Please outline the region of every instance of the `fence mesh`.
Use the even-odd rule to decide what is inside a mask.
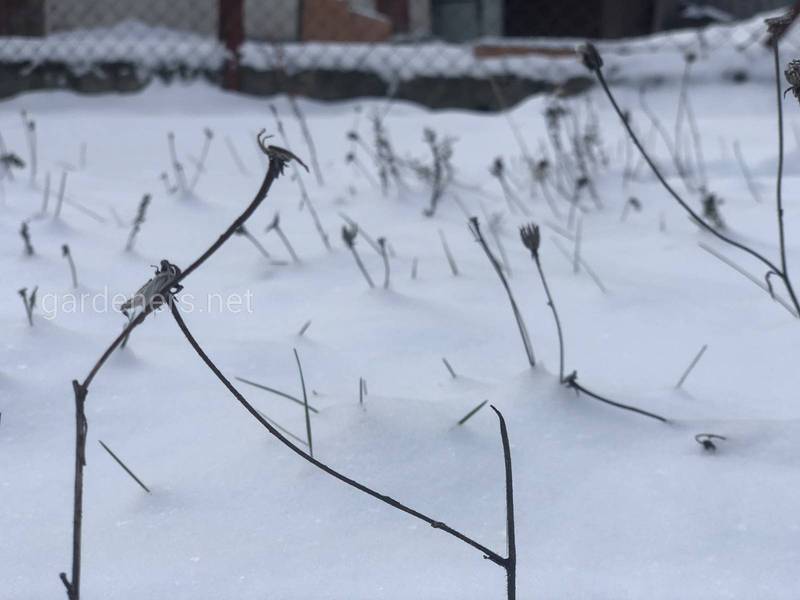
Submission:
[[[786,0],[713,0],[688,2],[679,0],[395,0],[91,0],[1,0],[0,5],[0,91],[2,95],[40,87],[71,87],[85,90],[134,89],[153,76],[201,76],[230,88],[252,88],[245,91],[280,92],[319,72],[340,72],[336,85],[346,87],[346,73],[371,73],[375,80],[362,79],[352,90],[340,90],[333,95],[386,95],[398,82],[414,77],[480,76],[487,67],[483,58],[493,58],[492,75],[517,74],[526,66],[513,59],[530,54],[549,56],[569,51],[571,38],[628,39],[647,37],[630,44],[615,44],[613,51],[635,53],[677,53],[699,44],[707,51],[733,44],[744,53],[760,46],[764,28],[755,20],[748,29],[745,20],[760,12],[789,6]],[[684,34],[651,34],[685,28]]]

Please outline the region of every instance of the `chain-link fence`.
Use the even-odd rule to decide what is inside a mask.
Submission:
[[[66,87],[88,92],[138,90],[154,77],[202,77],[226,87],[256,94],[301,93],[324,99],[390,95],[415,86],[424,97],[432,80],[446,78],[459,94],[458,80],[487,76],[519,78],[526,71],[540,73],[520,94],[548,85],[547,77],[541,75],[541,61],[569,54],[575,39],[632,39],[631,43],[614,44],[611,51],[623,53],[680,53],[699,43],[707,51],[733,44],[743,52],[759,47],[764,29],[755,20],[749,27],[746,20],[759,12],[788,6],[786,0],[223,0],[0,0],[0,96],[30,89]],[[686,27],[685,33],[648,35]],[[437,106],[436,98],[421,101]]]

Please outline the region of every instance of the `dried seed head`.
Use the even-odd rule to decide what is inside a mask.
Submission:
[[[728,439],[726,437],[719,435],[706,433],[702,433],[695,436],[695,440],[698,444],[702,445],[704,450],[708,452],[714,452],[718,449],[713,440],[718,440],[725,441]]]
[[[359,134],[355,131],[348,131],[347,134],[347,139],[351,141],[358,141],[359,139]]]
[[[629,197],[628,203],[633,209],[637,211],[641,211],[642,207],[642,205],[639,199],[635,197],[631,197],[630,199]]]
[[[520,228],[520,234],[523,245],[529,250],[534,258],[538,258],[538,253],[540,245],[541,236],[540,233],[540,229],[538,225],[531,223],[532,224],[525,225]]]
[[[786,13],[779,16],[765,19],[765,23],[767,26],[767,31],[773,39],[782,37],[785,32],[791,25],[793,21],[791,13]]]
[[[67,244],[63,244],[62,247],[62,256],[65,257],[69,256],[70,252],[69,246]]]
[[[784,94],[791,90],[796,99],[800,100],[800,59],[793,59],[788,63],[784,73],[786,79],[790,86]]]
[[[209,140],[213,138],[214,135],[212,130],[210,128],[206,127],[205,129],[204,127],[204,134]]]
[[[577,47],[577,52],[584,66],[592,72],[599,71],[603,66],[603,61],[596,47],[590,42],[587,42]]]
[[[17,155],[11,152],[4,154],[0,155],[0,163],[8,169],[12,168],[24,168],[25,162]]]
[[[350,226],[342,226],[342,238],[345,244],[348,248],[353,249],[355,245],[355,240],[357,236],[358,232],[358,226],[354,224]]]
[[[504,165],[503,161],[501,157],[497,157],[493,162],[490,168],[491,175],[497,178],[502,178],[504,171]]]
[[[346,155],[345,159],[345,163],[348,164],[354,163],[356,157],[354,152],[348,152]]]
[[[265,134],[265,130],[262,129],[257,135],[257,142],[263,153],[267,155],[271,162],[276,161],[278,168],[278,175],[283,174],[286,166],[292,161],[296,161],[309,173],[308,166],[302,160],[289,150],[276,146],[270,145],[266,145],[265,141],[271,137]]]
[[[685,57],[686,62],[690,64],[694,63],[697,59],[697,55],[693,52],[690,51],[686,53],[684,59]]]

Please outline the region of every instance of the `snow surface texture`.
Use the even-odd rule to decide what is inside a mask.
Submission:
[[[378,101],[336,104],[301,103],[318,146],[327,185],[304,177],[335,250],[325,251],[290,175],[280,179],[248,227],[271,254],[289,261],[278,237],[262,232],[276,211],[303,264],[274,266],[243,237],[236,237],[185,282],[184,294],[253,294],[252,310],[186,311],[186,322],[223,371],[300,395],[292,348],[299,350],[310,394],[315,454],[338,469],[506,553],[503,470],[497,420],[486,407],[460,428],[456,421],[485,398],[505,412],[514,460],[520,598],[794,598],[798,584],[800,511],[800,412],[796,396],[798,322],[761,290],[698,247],[704,241],[762,277],[758,266],[699,231],[645,170],[625,189],[623,131],[604,98],[593,92],[611,165],[595,181],[605,209],[584,203],[582,255],[609,288],[606,295],[557,250],[552,230],[544,226],[541,256],[565,329],[568,372],[577,368],[584,386],[673,419],[670,426],[601,404],[559,386],[557,337],[536,270],[517,235],[521,217],[511,215],[488,168],[494,157],[520,158],[507,116],[428,111],[395,102],[384,121],[400,155],[424,158],[423,127],[456,137],[454,161],[460,180],[478,188],[456,190],[468,214],[503,213],[514,289],[541,363],[529,370],[503,289],[450,194],[433,219],[422,216],[429,192],[411,178],[406,193],[385,197],[344,160],[353,123],[368,138],[367,114],[388,105]],[[201,85],[150,88],[138,96],[79,97],[63,92],[34,93],[0,104],[0,128],[7,147],[27,159],[21,108],[36,120],[40,163],[33,189],[27,169],[4,181],[0,220],[0,331],[0,561],[1,597],[16,600],[64,597],[57,573],[70,568],[74,419],[70,379],[83,377],[125,322],[119,312],[87,309],[46,319],[40,306],[29,328],[16,289],[38,285],[40,298],[70,293],[69,271],[60,246],[70,244],[84,293],[132,294],[164,257],[183,267],[202,252],[252,199],[265,168],[253,142],[258,128],[275,129],[266,101],[244,98]],[[504,599],[504,572],[473,549],[326,476],[282,447],[241,408],[193,353],[167,312],[150,316],[124,349],[113,355],[89,389],[83,573],[83,598],[258,599]],[[773,189],[777,147],[774,87],[754,83],[702,85],[690,91],[703,135],[709,179],[732,233],[772,257],[777,257]],[[391,290],[368,289],[340,238],[340,210],[357,220],[372,237],[386,236],[393,248]],[[173,130],[184,165],[200,153],[205,126],[216,132],[206,171],[191,198],[167,194],[158,175],[170,170],[166,134]],[[800,109],[790,95],[785,102],[789,137],[785,194],[790,266],[798,270],[800,151],[790,133],[800,120]],[[286,400],[241,384],[240,389],[260,410],[302,438],[304,411]],[[532,149],[545,139],[544,97],[521,104],[509,117]],[[62,168],[79,167],[80,144],[86,143],[86,167],[70,170],[61,218],[38,217],[46,172],[56,193]],[[678,88],[664,85],[647,96],[669,128],[674,119]],[[154,195],[133,252],[124,252],[129,226],[144,192]],[[755,203],[732,156],[737,139],[765,201]],[[307,159],[300,131],[285,101],[276,101],[294,150]],[[104,452],[97,440],[105,441],[153,491],[147,496]],[[359,237],[357,248],[376,281],[382,281],[381,258]],[[693,438],[703,431],[727,436],[716,454],[705,453]],[[674,384],[703,343],[710,348],[679,392]],[[438,240],[444,231],[462,274],[452,277]],[[526,201],[536,222],[554,221],[541,198]],[[25,257],[18,229],[27,218],[36,255]],[[621,90],[621,102],[643,123],[636,91]],[[224,142],[234,143],[250,175],[241,175]],[[632,195],[644,205],[619,222],[623,205]],[[363,409],[358,402],[359,377],[369,385]],[[662,145],[651,141],[661,164],[669,164]],[[451,379],[440,358],[446,357],[459,375]],[[99,214],[102,223],[75,208],[76,203]],[[410,279],[413,259],[419,258],[418,278]]]
[[[409,44],[323,43],[275,43],[248,41],[241,46],[241,65],[258,70],[282,69],[291,74],[311,69],[371,71],[391,84],[417,77],[483,77],[506,74],[546,81],[560,81],[585,73],[568,52],[582,40],[486,38],[476,41],[475,45],[531,47],[540,53],[483,59],[476,57],[472,44],[458,45],[435,41]],[[67,64],[77,75],[92,71],[97,63],[132,62],[144,72],[179,69],[218,71],[224,63],[227,50],[214,38],[128,20],[112,26],[59,32],[43,38],[2,38],[0,45],[0,60],[11,62],[30,61],[32,68],[49,61]],[[698,80],[709,79],[714,81],[734,73],[745,73],[756,78],[764,78],[765,72],[760,66],[765,54],[760,43],[764,36],[764,17],[774,13],[766,13],[744,21],[710,26],[703,29],[667,32],[645,37],[597,42],[606,59],[609,78],[639,81],[643,79],[678,79],[683,69],[683,55],[689,51],[700,53],[707,59],[698,64],[695,74]],[[784,40],[784,47],[791,50],[800,49],[800,32],[795,27]],[[542,49],[560,51],[561,58],[541,54]]]

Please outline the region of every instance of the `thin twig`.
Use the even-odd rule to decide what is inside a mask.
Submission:
[[[527,329],[512,292],[499,261],[493,255],[481,232],[477,217],[472,217],[469,223],[470,229],[492,265],[507,293],[518,328],[520,333],[527,358],[531,367],[535,366],[536,362],[532,346]]]
[[[301,328],[298,333],[298,336],[303,336],[306,332],[310,326],[312,322],[311,320],[307,320]]]
[[[306,403],[302,400],[294,396],[263,384],[257,383],[247,379],[239,377],[235,377],[236,380],[246,384],[269,392],[289,400],[301,406],[305,407]],[[309,410],[315,414],[319,412],[317,409],[310,405],[309,406]]]
[[[524,246],[529,250],[538,270],[540,277],[547,299],[547,304],[551,308],[556,326],[559,344],[559,382],[564,382],[565,354],[563,334],[561,324],[554,301],[541,265],[539,251],[541,240],[540,228],[536,225],[531,224],[520,229],[520,236]]]
[[[61,213],[62,205],[64,201],[66,185],[67,176],[67,172],[66,170],[62,172],[60,181],[59,192],[53,218],[58,219]]]
[[[151,491],[124,463],[102,440],[98,440],[100,444],[106,451],[123,469],[135,482],[149,494]]]
[[[675,389],[680,389],[685,381],[696,366],[706,351],[709,345],[704,344],[687,368],[676,384]]]
[[[607,294],[608,290],[593,269],[589,265],[584,258],[580,257],[580,266],[583,268],[600,290],[602,293]],[[564,257],[572,264],[573,257],[569,250],[563,246],[561,242],[556,237],[551,237],[551,240]]]
[[[243,176],[249,176],[250,174],[248,170],[244,164],[235,146],[230,137],[226,135],[225,140],[226,146],[232,158],[238,169]]]
[[[597,394],[585,388],[577,382],[577,373],[575,372],[566,377],[564,381],[566,386],[576,391],[576,393],[581,392],[592,398],[604,403],[624,410],[633,412],[659,421],[665,423],[669,423],[669,420],[656,414],[628,405],[613,401]]]
[[[442,246],[453,276],[459,276],[459,271],[457,265],[448,245],[445,235],[443,230],[439,229],[438,231]]]
[[[67,258],[71,274],[73,288],[78,289],[78,281],[76,269],[72,255],[69,246],[65,243],[62,247],[62,256]]]
[[[484,400],[475,407],[468,412],[465,416],[460,419],[457,423],[458,426],[463,426],[467,421],[484,407],[488,402],[488,400]]]
[[[456,373],[448,361],[445,357],[442,357],[442,361],[449,373],[453,379],[457,378],[457,374]]]
[[[753,180],[752,175],[745,161],[741,151],[740,145],[737,139],[733,144],[734,153],[739,166],[749,190],[756,203],[761,203],[762,199],[758,188]]]
[[[300,378],[303,396],[303,401],[305,412],[305,418],[307,437],[307,443],[309,451],[309,455],[313,458],[313,446],[311,425],[308,400],[303,372],[299,356],[296,349],[293,350],[296,361]]]

